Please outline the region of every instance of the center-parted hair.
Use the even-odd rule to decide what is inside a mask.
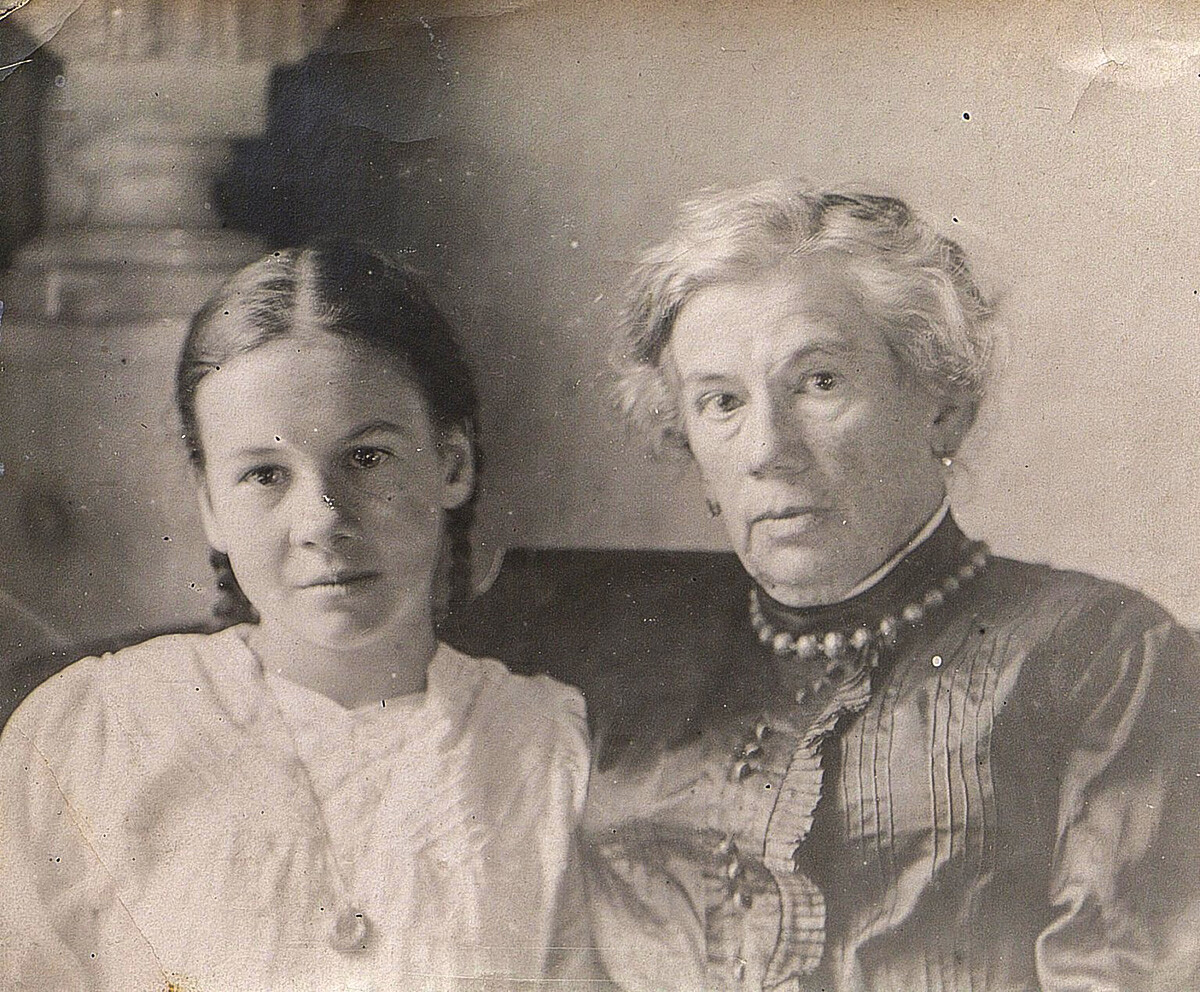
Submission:
[[[476,426],[478,402],[473,376],[452,325],[432,301],[415,271],[370,248],[351,242],[330,242],[312,246],[274,251],[237,272],[212,295],[191,321],[176,370],[175,394],[188,458],[199,471],[205,467],[194,398],[201,382],[210,373],[238,356],[277,340],[320,332],[372,347],[400,360],[422,397],[429,420],[437,428],[459,427],[473,443],[477,471],[480,458]],[[465,599],[470,593],[469,530],[474,510],[474,498],[447,514],[447,546],[449,550],[449,598]],[[235,581],[227,556],[214,551],[211,555],[222,597],[214,612],[228,621],[253,618],[254,611]]]
[[[670,236],[645,252],[630,278],[622,311],[618,316],[613,356],[620,407],[632,425],[647,436],[656,450],[688,448],[674,383],[665,362],[674,323],[685,305],[700,289],[762,275],[797,258],[830,255],[841,257],[865,310],[877,323],[897,360],[930,392],[968,407],[973,417],[986,391],[993,349],[992,307],[973,277],[960,245],[941,235],[897,198],[851,191],[822,191],[774,180],[736,189],[710,192],[684,203]]]

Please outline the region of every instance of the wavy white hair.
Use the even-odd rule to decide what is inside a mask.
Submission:
[[[624,306],[617,319],[614,361],[619,406],[632,424],[648,437],[656,451],[688,448],[672,376],[663,359],[676,318],[689,299],[702,288],[767,272],[792,258],[828,254],[840,256],[857,285],[865,309],[880,325],[896,358],[932,393],[966,407],[971,424],[990,380],[994,340],[991,318],[995,310],[972,276],[964,252],[957,243],[939,234],[898,198],[853,191],[823,191],[775,180],[740,188],[706,193],[684,204],[670,237],[645,252],[629,280]]]

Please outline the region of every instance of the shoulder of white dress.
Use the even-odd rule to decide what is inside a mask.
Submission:
[[[27,733],[39,727],[52,727],[60,737],[71,727],[84,725],[93,711],[105,709],[115,704],[134,704],[145,695],[152,695],[154,688],[191,679],[198,666],[204,667],[203,657],[212,653],[229,654],[229,639],[238,637],[234,628],[213,633],[169,633],[98,655],[90,655],[63,668],[38,686],[19,706],[7,725],[23,727]]]
[[[439,642],[432,666],[434,671],[450,672],[459,677],[473,678],[485,682],[493,682],[512,676],[505,665],[496,659],[476,657],[465,653],[444,642]]]
[[[230,636],[225,630],[217,634],[193,633],[163,635],[117,650],[83,658],[67,666],[35,688],[11,716],[5,729],[7,737],[18,734],[34,742],[46,735],[58,746],[69,748],[73,737],[93,732],[103,725],[106,713],[115,703],[119,709],[135,701],[154,686],[182,680],[194,670],[204,646],[214,639]]]
[[[547,675],[523,675],[512,673],[501,661],[467,655],[443,643],[438,652],[438,664],[474,682],[479,692],[486,693],[492,704],[511,714],[510,719],[552,723],[559,728],[566,728],[573,736],[586,735],[586,706],[580,691]]]
[[[188,680],[201,671],[215,674],[230,664],[231,659],[243,662],[242,656],[250,657],[237,627],[229,627],[214,633],[183,633],[162,635],[117,651],[100,656],[95,661],[97,669],[110,684],[122,686],[135,695],[151,681],[163,685],[175,679]]]

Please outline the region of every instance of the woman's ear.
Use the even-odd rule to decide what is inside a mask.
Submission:
[[[441,463],[443,487],[441,505],[444,510],[451,510],[462,506],[471,498],[475,488],[475,451],[472,439],[463,428],[455,426],[443,431],[439,443],[439,454]]]
[[[223,530],[217,519],[214,511],[208,486],[202,477],[197,477],[197,500],[200,512],[202,525],[207,541],[211,548],[223,554],[228,554],[228,543]]]
[[[976,404],[968,402],[955,403],[947,401],[940,406],[931,425],[931,450],[936,458],[952,456],[956,454],[975,419]]]

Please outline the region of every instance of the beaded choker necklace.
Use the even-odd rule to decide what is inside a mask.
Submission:
[[[752,588],[749,595],[749,607],[751,623],[760,641],[780,656],[805,662],[824,660],[825,675],[818,680],[826,683],[829,677],[848,674],[857,659],[873,668],[878,667],[880,648],[894,646],[901,632],[901,625],[920,626],[931,612],[935,611],[986,567],[990,556],[986,544],[976,543],[969,546],[969,554],[962,565],[896,612],[887,614],[872,625],[861,624],[852,627],[795,635],[772,624],[764,613],[757,586]]]

